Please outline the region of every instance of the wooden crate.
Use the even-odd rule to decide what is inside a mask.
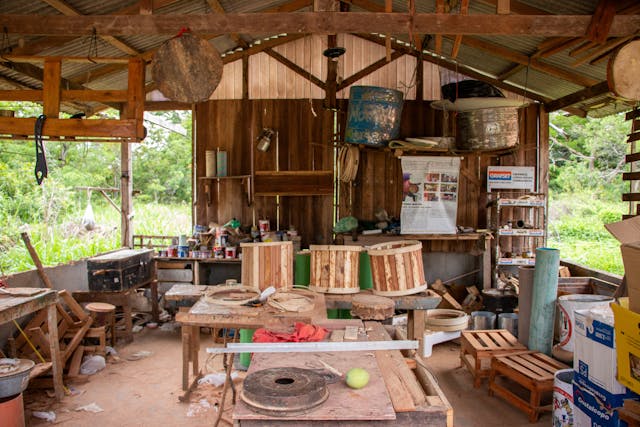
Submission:
[[[489,376],[491,365],[491,358],[494,356],[507,354],[520,351],[526,351],[527,347],[518,342],[516,338],[509,331],[502,329],[497,330],[485,330],[463,331],[461,335],[461,348],[460,352],[461,366],[466,366],[474,378],[474,387],[477,388],[481,385],[482,379]]]
[[[536,422],[542,410],[552,411],[552,404],[543,404],[543,400],[550,397],[553,390],[554,376],[556,371],[569,367],[539,352],[526,351],[501,356],[497,356],[492,359],[489,380],[489,395],[496,393],[517,408],[528,414],[530,422]],[[503,377],[516,383],[529,392],[529,397],[528,401],[518,395],[512,383],[507,387],[496,381],[498,377]]]

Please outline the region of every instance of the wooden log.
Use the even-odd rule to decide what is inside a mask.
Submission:
[[[363,294],[354,295],[352,302],[351,315],[364,320],[384,320],[392,317],[395,313],[395,303],[392,299],[375,295]]]
[[[614,53],[610,58],[607,71],[607,80],[609,84],[609,88],[619,96],[623,97],[630,100],[640,100],[640,82],[637,77],[640,67],[638,64],[638,57],[640,57],[640,40],[636,40],[628,43]]]
[[[207,101],[220,82],[222,76],[223,64],[219,53],[212,44],[207,41],[187,33],[172,39],[161,46],[156,53],[152,62],[152,76],[160,91],[171,100],[190,103]]]

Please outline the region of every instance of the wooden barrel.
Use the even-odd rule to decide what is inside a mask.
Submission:
[[[344,294],[358,293],[360,291],[359,284],[359,266],[360,252],[364,249],[360,246],[330,245],[310,245],[311,255],[310,290],[323,293]]]
[[[370,257],[373,282],[373,294],[385,296],[398,296],[414,294],[426,290],[427,286],[425,278],[422,257],[422,243],[418,241],[408,240],[404,241],[395,241],[373,245],[367,249]]]
[[[293,242],[288,241],[286,242],[242,243],[240,245],[242,252],[241,282],[244,286],[248,286],[261,291],[272,285],[277,289],[291,289],[293,286]]]

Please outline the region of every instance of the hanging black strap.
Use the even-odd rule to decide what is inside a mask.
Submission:
[[[42,133],[44,125],[46,119],[46,115],[42,114],[36,120],[34,133],[35,137],[36,160],[35,169],[35,175],[37,183],[40,185],[47,176],[48,172],[45,153],[42,137]]]

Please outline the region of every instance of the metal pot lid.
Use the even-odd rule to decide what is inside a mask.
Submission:
[[[24,373],[29,371],[33,368],[35,364],[32,360],[26,359],[22,359],[0,358],[0,379],[10,377]]]
[[[321,404],[327,399],[329,394],[324,377],[313,370],[291,367],[268,368],[250,374],[244,379],[241,398],[250,408],[259,413],[267,415],[284,417],[300,415],[308,412]]]

